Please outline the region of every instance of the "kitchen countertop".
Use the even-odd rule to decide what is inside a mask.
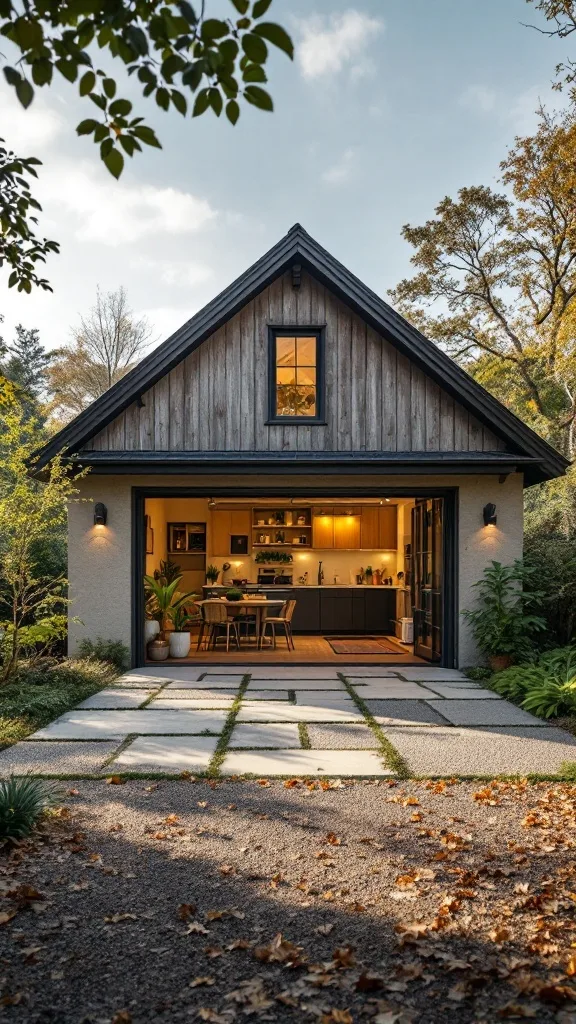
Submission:
[[[251,586],[259,586],[261,590],[285,589],[300,589],[305,590],[318,589],[322,590],[335,589],[382,590],[405,590],[410,589],[403,585],[371,584],[347,584],[343,583],[333,584],[326,583],[321,585],[315,584],[288,584],[248,584]],[[220,589],[224,590],[231,589],[233,585],[226,585],[218,584],[214,585],[206,584],[210,589]]]

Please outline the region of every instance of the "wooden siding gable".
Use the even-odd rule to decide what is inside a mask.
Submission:
[[[302,271],[299,287],[294,289],[291,272],[284,273],[134,402],[84,446],[84,450],[120,452],[152,451],[189,452],[505,452],[506,444],[307,271]],[[295,326],[326,325],[325,377],[326,381],[326,415],[324,424],[267,424],[268,398],[268,324]]]

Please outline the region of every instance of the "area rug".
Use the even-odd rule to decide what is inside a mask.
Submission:
[[[347,638],[329,637],[323,638],[329,643],[334,653],[347,655],[358,654],[391,654],[397,656],[405,656],[410,652],[392,643],[385,638],[373,637],[351,637]]]

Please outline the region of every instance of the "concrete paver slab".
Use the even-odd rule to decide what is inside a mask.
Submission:
[[[369,710],[379,724],[390,724],[394,723],[407,725],[412,724],[434,724],[438,725],[445,724],[444,720],[437,711],[435,706],[430,705],[425,702],[414,700],[392,700],[380,699],[378,700],[367,700],[366,704]]]
[[[148,687],[156,689],[166,685],[167,681],[165,677],[134,674],[136,675],[123,675],[114,680],[113,687],[124,689],[135,688],[140,689]]]
[[[244,724],[236,725],[229,744],[231,748],[241,747],[246,748],[287,748],[291,747],[300,748],[301,746],[298,728],[298,724],[275,723],[273,724],[260,724],[248,725]]]
[[[209,687],[220,686],[226,686],[230,688],[238,688],[242,682],[243,674],[238,675],[234,674],[218,673],[212,674],[210,673],[205,675],[201,681],[203,684]]]
[[[237,690],[233,688],[228,689],[214,688],[173,688],[166,687],[159,693],[158,697],[164,700],[175,700],[183,698],[189,700],[211,700],[217,702],[214,706],[218,707],[220,701],[231,701],[237,696]]]
[[[264,665],[257,665],[250,667],[246,667],[245,671],[251,674],[253,679],[264,680],[285,680],[286,678],[295,679],[314,679],[318,680],[327,679],[338,679],[339,667],[306,666]]]
[[[399,669],[392,667],[387,668],[380,665],[366,665],[358,664],[353,666],[338,666],[337,671],[347,677],[351,676],[355,677],[368,679],[373,678],[398,678],[398,673]]]
[[[469,687],[444,686],[440,683],[428,683],[426,687],[429,691],[428,699],[434,699],[430,695],[435,694],[442,698],[451,699],[476,700],[480,699],[487,700],[491,699],[498,700],[503,699],[495,692],[478,687],[473,688]]]
[[[127,687],[123,689],[104,689],[93,695],[77,705],[77,709],[118,709],[137,708],[154,693],[157,689],[138,689],[131,687]]]
[[[189,710],[226,709],[230,709],[234,701],[233,697],[222,699],[209,698],[199,699],[194,699],[187,697],[182,698],[159,698],[152,701],[148,706],[148,710],[153,711],[165,709],[166,710],[185,709]]]
[[[331,777],[338,776],[346,777],[357,776],[388,776],[392,774],[389,769],[384,768],[378,754],[369,751],[315,750],[304,749],[298,750],[283,749],[271,751],[234,751],[227,754],[221,770],[224,775],[245,774],[266,775],[311,776],[322,775]]]
[[[427,702],[429,706],[439,710],[443,717],[453,724],[461,726],[530,725],[546,730],[550,726],[543,720],[535,717],[505,700],[457,700],[431,701]]]
[[[196,735],[206,730],[220,732],[227,717],[227,710],[201,711],[179,710],[157,710],[144,710],[106,711],[78,711],[68,712],[49,725],[33,734],[32,739],[117,739],[132,733],[139,734],[185,734]]]
[[[242,680],[242,676],[238,676],[235,681],[219,682],[213,678],[196,681],[176,680],[168,683],[165,688],[167,692],[173,690],[194,690],[199,689],[220,690],[224,690],[224,695],[235,694],[238,690]]]
[[[249,688],[246,693],[250,700],[288,700],[288,689],[280,690],[256,690]]]
[[[424,681],[463,680],[466,678],[461,670],[431,667],[408,666],[402,667],[397,670],[402,677],[408,680]]]
[[[475,729],[399,727],[384,728],[384,732],[393,745],[406,760],[412,772],[418,775],[484,775],[542,773],[556,773],[564,761],[576,761],[576,738],[555,727],[546,729],[522,726]]]
[[[385,683],[381,681],[372,685],[372,682],[364,686],[356,684],[352,684],[357,694],[361,699],[366,700],[372,698],[378,698],[423,699],[430,695],[430,691],[423,686],[416,683],[410,683],[398,680]]]
[[[334,691],[347,692],[343,682],[336,677],[329,679],[314,679],[306,677],[296,677],[288,679],[286,676],[279,677],[274,680],[267,680],[258,678],[254,678],[250,680],[247,693],[252,689],[265,690],[276,689],[281,685],[286,686],[286,688],[295,690]]]
[[[353,700],[348,691],[324,691],[296,690],[295,694],[296,704],[310,704],[318,706],[328,706],[335,703],[339,705],[344,701]]]
[[[178,772],[183,770],[198,771],[206,769],[215,751],[218,740],[217,737],[189,737],[166,736],[164,737],[148,737],[138,738],[123,750],[110,766],[110,770],[138,771],[159,770],[169,773]]]
[[[327,707],[308,705],[297,705],[280,702],[254,702],[244,701],[236,720],[242,722],[254,721],[259,722],[269,721],[274,722],[335,722],[339,721],[364,720],[364,717],[352,701],[346,702],[342,701],[341,707],[334,705]]]
[[[30,773],[37,774],[97,774],[101,772],[104,763],[118,747],[118,742],[70,742],[22,741],[0,753],[0,776],[7,776],[12,773],[22,775]]]
[[[180,680],[191,681],[198,680],[205,671],[202,667],[158,663],[152,666],[147,666],[126,672],[121,678],[122,681],[139,678],[152,678],[154,682],[161,678],[163,681],[172,680]]]
[[[312,748],[317,749],[371,749],[378,748],[378,742],[372,730],[368,726],[361,724],[309,724],[308,729],[308,734]]]

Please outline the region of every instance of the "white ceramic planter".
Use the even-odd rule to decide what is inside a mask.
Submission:
[[[191,636],[190,632],[171,632],[169,635],[169,640],[170,656],[176,658],[186,658],[189,652],[191,643]]]
[[[156,638],[160,631],[160,626],[158,621],[154,620],[150,620],[146,619],[144,629],[144,634],[145,646],[152,640]]]

